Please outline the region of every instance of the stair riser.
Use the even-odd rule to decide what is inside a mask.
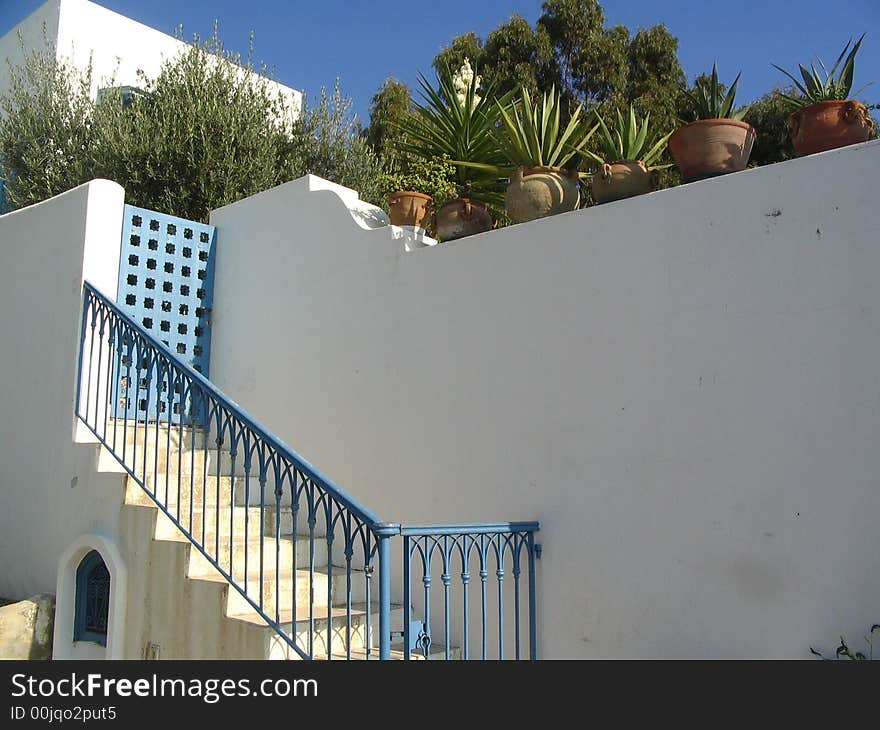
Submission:
[[[117,450],[121,450],[124,443],[127,450],[131,450],[136,444],[138,449],[143,450],[146,430],[146,441],[148,449],[151,453],[157,442],[163,451],[169,448],[175,452],[180,449],[201,449],[206,446],[214,446],[204,431],[196,430],[186,426],[182,428],[163,424],[150,423],[145,428],[142,422],[135,426],[131,420],[126,423],[124,419],[119,419],[107,422],[106,433],[99,429],[99,435],[111,445],[115,442]]]
[[[192,528],[199,535],[205,530],[207,536],[213,539],[217,531],[218,519],[221,538],[232,534],[242,539],[246,538],[253,539],[261,535],[261,509],[257,507],[246,508],[243,506],[231,508],[225,506],[203,509],[199,503],[192,511]],[[293,522],[291,514],[282,511],[276,524],[275,511],[274,507],[262,510],[262,533],[264,537],[275,537],[277,533],[283,536],[293,533]],[[157,524],[156,539],[176,539],[179,532],[176,526],[164,516]],[[181,524],[188,529],[190,525],[190,511],[188,505],[182,505],[178,514],[177,505],[170,505],[168,510],[171,515],[179,518]]]
[[[346,620],[344,616],[332,619],[332,651],[334,655],[344,653],[347,647],[346,634]],[[295,652],[280,640],[272,639],[272,630],[267,627],[267,659],[296,658]],[[366,616],[353,616],[351,626],[351,650],[363,650],[366,645]],[[326,654],[328,649],[327,642],[327,619],[315,620],[315,632],[313,636],[313,652],[317,655]],[[296,622],[296,643],[302,649],[307,651],[309,632],[308,620]],[[374,647],[378,645],[379,631],[379,615],[377,611],[370,617],[370,642]],[[391,610],[391,626],[403,625],[403,608]],[[293,625],[289,622],[280,625],[289,634]],[[376,656],[378,656],[378,649],[374,649]]]
[[[214,475],[192,475],[188,473],[169,472],[166,477],[165,472],[160,470],[159,475],[154,477],[151,470],[147,475],[146,484],[151,493],[155,490],[159,501],[170,506],[179,503],[188,507],[191,501],[195,507],[200,507],[203,503],[212,506],[233,504],[243,506],[248,503],[253,507],[259,506],[262,500],[265,509],[275,509],[276,499],[273,486],[269,485],[262,489],[258,481],[239,477],[219,476],[219,495],[218,491],[218,477]],[[281,506],[289,508],[290,502],[289,495],[283,494],[280,501]],[[138,469],[138,481],[144,477]],[[135,494],[132,499],[139,499]],[[128,503],[142,503],[136,501]]]
[[[336,569],[331,577],[323,571],[314,573],[314,607],[325,607],[329,605],[344,606],[346,602],[347,583],[344,568]],[[278,579],[277,591],[275,575],[264,577],[262,598],[264,610],[271,611],[292,609],[294,601],[293,582],[289,573]],[[310,601],[310,575],[308,570],[298,570],[296,584],[296,601],[298,616],[308,616]],[[226,612],[230,615],[241,614],[251,610],[251,604],[236,590],[230,587]],[[351,603],[365,602],[366,592],[364,574],[352,572]],[[249,597],[259,605],[259,578],[258,571],[251,571],[249,566],[247,587]],[[244,585],[243,576],[238,579],[239,585]],[[328,604],[328,585],[332,586]],[[371,589],[374,595],[378,589],[374,585]]]
[[[248,555],[247,567],[249,578],[259,570],[260,562],[260,545],[256,539],[248,543],[238,542],[233,543],[232,561],[232,573],[237,579],[243,578],[245,551]],[[263,541],[263,571],[275,571],[276,567],[282,571],[291,571],[293,567],[292,545],[290,540],[283,540],[276,560],[276,549],[274,540],[267,539]],[[196,548],[191,548],[188,576],[193,577],[210,573],[213,567]],[[229,571],[229,541],[221,539],[218,553],[216,543],[213,539],[206,541],[205,546],[210,555],[218,555],[217,561],[224,570]],[[299,540],[297,547],[297,567],[302,568],[309,565],[309,547],[307,541]],[[321,543],[315,541],[315,553],[314,564],[317,569],[327,564],[326,545],[322,548]],[[197,531],[195,538],[200,540],[200,535]]]

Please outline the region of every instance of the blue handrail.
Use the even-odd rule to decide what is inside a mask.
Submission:
[[[442,637],[445,659],[453,658],[452,640],[462,640],[464,658],[470,657],[470,573],[473,568],[480,579],[481,658],[489,658],[489,623],[498,637],[494,655],[504,659],[506,643],[521,657],[521,632],[528,631],[529,657],[536,658],[535,533],[540,529],[537,521],[433,526],[403,526],[382,521],[275,436],[200,373],[190,367],[87,281],[84,285],[76,402],[76,414],[156,505],[191,542],[205,560],[227,580],[244,602],[302,658],[373,656],[375,635],[373,574],[378,571],[378,658],[392,658],[392,635],[403,637],[402,658],[414,658],[413,648],[428,659],[433,638]],[[391,540],[403,539],[403,608],[394,614]],[[441,599],[431,593],[432,575],[439,572],[443,587],[443,629],[431,630],[431,604]],[[523,623],[520,576],[524,567],[528,572],[528,623]],[[421,605],[415,608],[411,583],[414,574],[422,579]],[[113,404],[135,397],[138,407],[117,409],[124,416],[112,418]],[[463,622],[457,625],[450,614],[453,599],[463,607]],[[461,590],[453,596],[452,564],[457,561]],[[306,580],[308,598],[304,606],[296,584]],[[505,601],[513,604],[513,621],[506,623]],[[289,591],[283,592],[281,575],[291,574]],[[403,630],[393,631],[394,616],[402,616]],[[188,413],[200,413],[202,428]],[[498,607],[490,617],[490,602]],[[200,437],[205,447],[194,447]]]
[[[84,281],[84,290],[89,292],[117,317],[137,332],[142,339],[154,348],[164,352],[170,359],[205,391],[231,410],[236,412],[238,418],[263,439],[294,462],[314,479],[322,483],[334,492],[334,496],[341,501],[351,510],[366,522],[377,523],[382,521],[360,504],[305,459],[291,449],[265,426],[246,413],[242,407],[205,377],[176,356],[170,348],[147,332],[114,302],[103,296],[90,282]]]

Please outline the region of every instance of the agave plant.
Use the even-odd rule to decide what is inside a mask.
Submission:
[[[812,63],[809,70],[803,65],[798,64],[803,83],[788,71],[775,64],[771,64],[792,80],[801,96],[781,95],[794,110],[822,101],[845,100],[850,99],[854,72],[854,60],[865,34],[863,33],[853,46],[850,38],[831,70],[827,70],[821,58],[817,58],[821,72]],[[867,85],[858,90],[855,95],[859,94]]]
[[[478,196],[487,202],[495,202],[501,199],[498,183],[479,171],[477,166],[498,165],[503,161],[492,133],[499,123],[499,108],[494,99],[495,87],[490,83],[478,94],[480,77],[473,73],[455,75],[444,64],[437,73],[437,89],[433,87],[422,74],[419,78],[423,103],[415,102],[415,113],[404,118],[397,126],[405,134],[405,141],[400,144],[401,150],[429,160],[450,159],[456,170],[455,176],[459,194],[463,197]],[[509,94],[501,97],[505,102],[511,98]]]
[[[685,92],[692,105],[696,120],[713,119],[727,119],[742,120],[748,110],[748,106],[738,110],[734,109],[734,103],[738,81],[741,74],[737,75],[726,94],[718,80],[717,68],[714,63],[708,84],[699,84],[693,90]]]
[[[662,154],[672,131],[659,137],[655,134],[649,135],[649,112],[641,120],[630,104],[628,116],[622,115],[619,110],[615,110],[616,122],[609,127],[596,109],[595,114],[598,126],[598,153],[584,149],[584,156],[600,164],[618,161],[642,161],[648,169],[665,169],[672,165],[654,165]]]
[[[507,162],[514,167],[536,167],[540,166],[565,167],[582,151],[597,127],[590,129],[582,113],[582,104],[575,109],[564,128],[560,127],[561,107],[561,95],[557,94],[555,87],[543,94],[540,104],[533,104],[527,89],[523,87],[518,102],[506,107],[501,100],[497,104],[502,125],[495,137]]]

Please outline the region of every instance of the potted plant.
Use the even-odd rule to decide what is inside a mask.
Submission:
[[[582,104],[577,107],[564,128],[560,127],[561,99],[554,88],[543,94],[540,104],[533,104],[527,89],[522,87],[518,101],[505,104],[504,99],[496,102],[502,126],[497,130],[494,137],[507,164],[493,168],[483,167],[488,172],[509,177],[510,181],[505,196],[505,207],[512,222],[518,223],[577,209],[580,199],[578,185],[579,173],[572,163],[583,150],[596,127],[590,128],[581,114]]]
[[[669,167],[669,165],[655,165],[663,153],[671,132],[661,135],[649,134],[649,113],[641,120],[630,104],[629,113],[626,117],[616,110],[616,124],[608,125],[596,109],[595,114],[598,125],[598,153],[588,150],[583,151],[584,156],[599,164],[599,171],[592,177],[591,188],[594,201],[600,203],[621,199],[649,192],[653,188],[654,178],[651,172]]]
[[[455,167],[454,181],[458,197],[447,202],[435,212],[436,235],[442,242],[489,230],[494,225],[486,203],[500,202],[500,188],[497,181],[488,178],[472,164],[491,165],[500,162],[500,155],[492,135],[492,129],[498,124],[499,112],[494,100],[494,85],[488,84],[481,95],[477,93],[481,80],[466,61],[454,76],[447,66],[442,66],[437,75],[438,88],[434,89],[422,75],[419,79],[424,103],[415,103],[415,112],[398,125],[407,140],[400,145],[404,151],[428,159],[449,159]]]
[[[749,109],[733,109],[739,73],[726,94],[718,81],[717,69],[714,63],[711,76],[706,84],[698,84],[694,90],[685,92],[696,121],[685,124],[674,131],[668,141],[669,148],[680,170],[684,181],[689,182],[745,169],[756,137],[756,130],[742,119]]]
[[[455,169],[446,158],[438,159],[427,159],[411,154],[400,154],[393,156],[387,172],[380,176],[379,181],[380,190],[387,200],[389,213],[392,225],[418,227],[432,232],[433,207],[455,197],[457,193],[455,184],[449,180],[454,175]]]
[[[829,73],[820,58],[821,74],[812,63],[809,70],[799,64],[803,83],[786,70],[774,64],[775,68],[781,71],[793,81],[800,96],[782,95],[794,111],[788,118],[790,138],[798,157],[866,141],[870,138],[874,125],[866,106],[860,102],[849,98],[853,81],[855,57],[864,38],[864,33],[850,49],[852,38],[847,44]]]

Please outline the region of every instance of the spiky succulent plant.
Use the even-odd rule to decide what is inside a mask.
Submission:
[[[662,135],[650,134],[649,113],[641,120],[630,104],[628,115],[622,115],[619,109],[615,109],[616,123],[606,124],[599,113],[595,112],[598,125],[598,133],[596,141],[597,153],[586,149],[583,153],[585,157],[600,164],[618,161],[642,161],[648,168],[662,169],[670,165],[655,166],[655,164],[662,155],[671,132]]]
[[[717,67],[714,63],[708,83],[702,84],[697,84],[695,88],[685,93],[691,103],[694,116],[697,120],[714,119],[729,119],[742,120],[749,108],[734,109],[734,104],[738,81],[741,74],[738,74],[725,94],[723,88],[718,79]]]
[[[853,46],[851,37],[829,72],[821,58],[817,58],[821,71],[812,62],[809,69],[799,63],[799,68],[802,79],[800,80],[786,70],[775,64],[771,64],[791,79],[800,95],[796,96],[785,94],[781,95],[794,110],[822,101],[847,100],[851,95],[854,72],[854,61],[865,34],[863,33]],[[855,95],[861,92],[865,87],[861,87]]]

